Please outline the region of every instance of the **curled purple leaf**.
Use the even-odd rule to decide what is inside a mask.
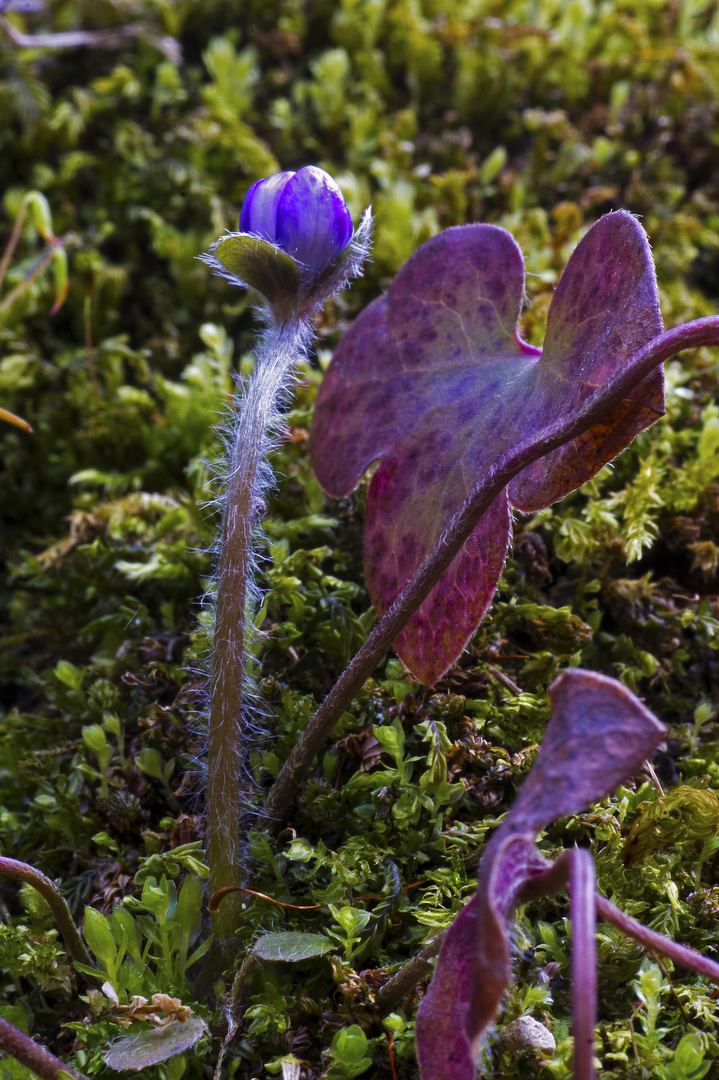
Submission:
[[[490,840],[481,862],[477,893],[451,925],[440,952],[435,973],[417,1017],[417,1051],[422,1080],[474,1080],[482,1037],[495,1015],[511,977],[511,935],[514,912],[518,904],[564,887],[571,877],[573,912],[577,919],[573,968],[579,975],[574,1003],[577,1033],[582,1049],[578,1053],[577,1080],[591,1080],[595,975],[593,866],[587,852],[568,852],[552,865],[535,848],[536,834],[552,821],[580,810],[605,796],[637,769],[665,735],[665,728],[625,687],[608,677],[573,668],[558,678],[551,688],[552,714],[538,757],[508,816]]]
[[[620,783],[635,772],[665,736],[666,728],[625,686],[606,676],[576,668],[567,671],[550,686],[552,713],[535,763],[520,791],[505,824],[516,823],[517,830],[538,832],[550,822],[580,811],[610,794]]]

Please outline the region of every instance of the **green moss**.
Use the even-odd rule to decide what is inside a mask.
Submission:
[[[27,32],[115,29],[131,18],[143,31],[117,48],[47,49],[2,45],[0,159],[6,237],[24,193],[41,190],[69,254],[70,297],[52,318],[53,282],[40,276],[0,324],[0,404],[30,420],[36,434],[1,429],[0,853],[33,862],[59,881],[76,916],[88,904],[107,914],[125,895],[152,959],[138,993],[173,992],[205,1016],[176,965],[164,969],[155,916],[141,906],[144,883],[174,876],[142,862],[202,837],[197,658],[204,647],[197,603],[210,575],[212,464],[221,451],[214,429],[231,389],[230,368],[244,365],[254,334],[248,298],[208,275],[194,256],[236,219],[246,188],[267,172],[316,162],[338,176],[355,216],[371,201],[377,218],[374,260],[361,284],[327,308],[318,330],[322,363],[354,314],[380,291],[420,242],[442,227],[479,219],[508,227],[526,253],[529,275],[523,335],[540,344],[551,292],[574,244],[598,215],[620,206],[640,215],[651,237],[667,325],[715,312],[719,295],[717,149],[719,15],[707,4],[469,0],[279,0],[117,5],[50,0],[43,13],[5,16]],[[240,937],[248,949],[261,931],[290,928],[343,937],[332,954],[310,966],[259,963],[246,984],[247,1023],[225,1058],[228,1074],[249,1080],[293,1053],[311,1078],[323,1073],[390,1077],[389,1032],[398,1078],[413,1077],[413,998],[383,1023],[371,1010],[377,987],[458,910],[471,893],[482,848],[527,773],[548,716],[547,683],[576,662],[622,678],[672,727],[655,764],[664,784],[719,785],[719,744],[712,710],[695,719],[698,702],[718,700],[717,483],[719,476],[716,353],[700,349],[670,365],[669,413],[588,486],[519,527],[497,600],[460,663],[433,692],[415,684],[391,657],[346,713],[279,840],[256,839],[251,847],[258,897],[249,895]],[[271,733],[253,755],[258,786],[267,785],[347,658],[373,625],[360,564],[364,491],[335,503],[324,498],[308,466],[306,441],[321,364],[301,387],[275,467],[281,479],[269,510],[265,567],[270,584],[258,654]],[[594,851],[601,889],[629,913],[713,956],[719,885],[714,859],[688,840],[624,869],[623,840],[652,792],[639,778],[600,807],[552,827],[541,843],[548,854],[579,841]],[[715,1004],[699,980],[677,969],[664,973],[602,926],[598,1057],[616,1080],[663,1075],[684,1035],[695,1031],[705,1062],[716,1058]],[[8,919],[0,937],[0,996],[31,1019],[34,1034],[91,1076],[102,1070],[102,1048],[122,1030],[109,1005],[78,986],[45,912],[33,908],[4,880]],[[516,978],[497,1028],[529,1011],[553,1029],[559,1047],[549,1074],[570,1076],[566,906],[560,897],[527,907],[519,923]],[[217,1056],[222,1035],[213,1028],[212,1044],[145,1071],[159,1080],[196,1076]],[[3,297],[38,256],[38,233],[27,220]],[[510,1060],[497,1043],[489,1073],[512,1080],[534,1073],[530,1059]],[[178,38],[182,63],[157,50],[164,34]],[[335,1036],[360,1024],[368,1039],[361,1047]],[[559,965],[549,983],[536,982],[549,963]]]

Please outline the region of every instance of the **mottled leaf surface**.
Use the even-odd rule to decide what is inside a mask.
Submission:
[[[494,1018],[511,976],[511,931],[514,911],[529,883],[553,867],[535,848],[535,835],[550,822],[579,811],[610,793],[618,784],[632,775],[665,735],[665,728],[625,687],[608,677],[574,668],[564,674],[551,686],[552,714],[539,754],[508,816],[492,838],[482,858],[477,893],[452,924],[441,949],[431,984],[417,1017],[417,1051],[422,1080],[474,1080],[482,1036]]]
[[[253,952],[261,959],[271,961],[298,962],[309,959],[320,957],[331,951],[335,947],[329,939],[321,935],[303,932],[281,931],[264,934],[256,941]]]
[[[105,1053],[105,1061],[110,1068],[120,1071],[129,1070],[138,1071],[163,1061],[190,1048],[207,1032],[207,1024],[198,1016],[192,1016],[185,1021],[172,1020],[164,1026],[143,1031],[118,1038]]]
[[[371,463],[380,460],[368,493],[365,533],[365,571],[371,599],[383,614],[423,560],[475,484],[509,449],[564,417],[570,422],[578,409],[622,363],[662,329],[653,265],[645,231],[630,214],[620,211],[602,218],[579,244],[563,274],[551,304],[543,353],[521,341],[516,327],[524,295],[524,267],[520,251],[509,232],[489,224],[450,228],[428,242],[409,260],[386,295],[373,302],[353,324],[337,351],[318,398],[312,440],[313,463],[320,482],[333,495],[348,495]],[[659,371],[647,378],[597,426],[520,473],[488,510],[461,551],[395,643],[400,657],[429,686],[454,662],[488,608],[503,567],[510,535],[510,504],[525,512],[543,508],[583,484],[663,412],[663,374]]]
[[[568,670],[553,683],[550,689],[552,713],[537,758],[503,826],[512,830],[537,833],[553,821],[581,811],[602,799],[636,771],[665,735],[666,729],[624,685],[609,677],[577,668]]]

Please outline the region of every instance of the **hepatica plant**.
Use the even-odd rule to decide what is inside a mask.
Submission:
[[[269,794],[261,821],[268,825],[282,817],[334,725],[392,644],[415,676],[431,686],[457,658],[489,606],[499,580],[510,538],[512,507],[528,513],[546,507],[589,479],[664,412],[662,363],[685,348],[719,343],[719,315],[703,318],[663,332],[653,263],[645,231],[630,214],[621,210],[601,218],[576,248],[559,282],[550,307],[543,351],[522,342],[516,325],[525,293],[522,255],[508,231],[487,224],[450,228],[423,245],[402,269],[391,288],[360,315],[338,348],[317,400],[311,446],[316,475],[331,494],[349,494],[370,464],[379,463],[369,487],[365,527],[365,572],[371,598],[382,618],[321,706],[287,760]]]
[[[365,569],[371,597],[383,618],[322,706],[279,777],[267,803],[276,814],[291,798],[300,774],[348,700],[391,641],[410,670],[430,686],[454,662],[488,608],[500,577],[510,537],[512,508],[529,513],[548,506],[589,479],[664,412],[662,362],[688,346],[719,343],[719,318],[713,316],[663,332],[652,258],[645,232],[630,214],[620,211],[603,217],[578,245],[557,287],[549,311],[543,351],[522,342],[516,327],[524,294],[524,261],[507,231],[483,224],[449,229],[423,246],[401,271],[391,288],[362,314],[341,343],[319,395],[311,446],[318,478],[332,494],[347,495],[372,463],[379,462],[369,488],[365,529]],[[719,981],[719,966],[644,928],[595,895],[593,866],[587,851],[572,851],[550,865],[535,848],[535,837],[549,822],[604,797],[654,749],[664,729],[622,686],[600,676],[575,671],[565,674],[553,688],[553,717],[536,764],[513,809],[484,854],[477,895],[450,927],[429,992],[418,1017],[417,1046],[423,1080],[473,1080],[482,1035],[493,1018],[509,979],[511,919],[517,904],[570,884],[574,930],[575,1078],[590,1080],[596,991],[594,924],[596,911],[642,942]]]
[[[322,303],[360,271],[367,249],[370,227],[369,211],[354,235],[349,212],[338,186],[325,171],[310,165],[296,172],[284,172],[253,184],[243,205],[238,231],[219,239],[202,258],[215,272],[235,284],[255,289],[260,295],[265,328],[256,351],[252,374],[240,392],[235,414],[227,433],[228,460],[222,503],[223,514],[218,556],[208,728],[208,825],[211,891],[236,884],[240,857],[240,817],[248,786],[245,769],[253,696],[248,647],[257,597],[254,558],[256,534],[271,473],[267,460],[281,427],[283,406],[292,387],[297,363],[304,357],[312,336],[309,318]],[[236,896],[225,903],[215,917],[214,934],[219,944],[230,939],[238,923]]]
[[[368,493],[365,554],[366,578],[381,620],[319,709],[271,788],[260,823],[277,826],[332,727],[393,642],[409,668],[430,685],[454,662],[491,602],[510,541],[511,508],[530,512],[548,506],[592,476],[664,412],[662,362],[685,347],[719,343],[719,317],[707,318],[663,333],[652,259],[644,230],[629,213],[616,212],[600,220],[577,247],[553,297],[543,352],[521,341],[516,327],[525,288],[522,255],[508,232],[492,226],[474,225],[447,230],[422,247],[402,270],[391,289],[361,315],[341,344],[320,392],[311,447],[318,476],[329,492],[346,495],[373,462],[379,462]],[[219,944],[229,941],[240,918],[236,892],[249,674],[246,660],[253,584],[253,537],[262,509],[267,463],[294,365],[307,347],[311,311],[361,267],[370,219],[351,238],[346,210],[333,182],[317,169],[275,176],[251,188],[237,232],[217,241],[204,259],[219,275],[256,289],[265,299],[266,330],[232,430],[219,558],[209,725],[208,824],[212,891],[223,895],[213,928]],[[555,720],[539,762],[507,825],[497,833],[485,857],[477,897],[450,929],[433,988],[421,1012],[418,1047],[427,1080],[471,1078],[478,1042],[502,995],[509,973],[509,928],[514,906],[571,880],[575,922],[577,1078],[592,1076],[591,1048],[594,1007],[594,908],[644,941],[662,941],[594,896],[593,871],[586,852],[570,853],[553,867],[536,852],[533,839],[546,823],[602,797],[635,768],[661,737],[662,727],[622,687],[597,675],[569,673],[555,689]],[[719,968],[680,950],[714,977]],[[479,932],[486,918],[493,933]],[[663,941],[665,953],[680,948]]]
[[[719,315],[662,332],[654,271],[646,235],[631,215],[620,211],[600,219],[575,250],[551,303],[543,352],[521,341],[516,326],[525,288],[522,256],[508,232],[492,226],[473,225],[447,230],[422,247],[400,273],[391,289],[360,316],[338,349],[319,396],[312,452],[320,480],[336,495],[349,493],[371,463],[379,462],[368,492],[365,559],[369,590],[382,618],[295,745],[268,796],[260,822],[277,826],[333,726],[393,643],[409,668],[430,685],[453,663],[492,600],[509,544],[512,508],[532,512],[550,504],[591,477],[663,412],[662,362],[690,345],[719,344]],[[264,179],[250,188],[237,231],[217,240],[203,259],[218,275],[260,294],[265,325],[249,377],[231,410],[218,556],[209,715],[207,810],[211,890],[214,894],[214,949],[204,974],[214,976],[226,966],[240,917],[238,884],[242,806],[249,792],[246,764],[253,704],[252,670],[248,661],[256,601],[254,551],[270,473],[268,455],[278,437],[297,362],[307,354],[312,312],[362,268],[371,225],[368,211],[354,234],[340,190],[324,171],[310,167]],[[448,930],[433,980],[417,1018],[417,1048],[423,1080],[473,1080],[480,1044],[510,978],[511,925],[515,906],[567,885],[572,897],[576,1080],[591,1080],[596,987],[595,916],[599,914],[647,945],[719,982],[719,966],[641,926],[597,895],[589,852],[574,849],[550,864],[534,844],[545,825],[604,797],[635,770],[663,736],[664,728],[624,687],[605,677],[573,669],[552,686],[552,716],[539,756],[514,806],[484,852],[477,893]],[[30,882],[48,896],[71,953],[90,980],[98,977],[62,900],[33,868],[6,858],[0,870]],[[0,1046],[49,1080],[64,1068],[56,1058],[39,1058],[37,1045],[2,1020]],[[676,798],[655,810],[641,850],[671,838],[663,816],[677,810]],[[250,961],[249,957],[236,977],[238,1000]]]

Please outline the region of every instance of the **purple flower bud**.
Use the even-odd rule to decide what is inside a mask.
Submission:
[[[347,245],[352,235],[352,221],[343,196],[337,184],[325,171],[314,166],[307,166],[296,172],[283,172],[257,182],[249,189],[240,214],[239,232],[249,233],[276,244],[314,274],[321,274],[337,257]]]

